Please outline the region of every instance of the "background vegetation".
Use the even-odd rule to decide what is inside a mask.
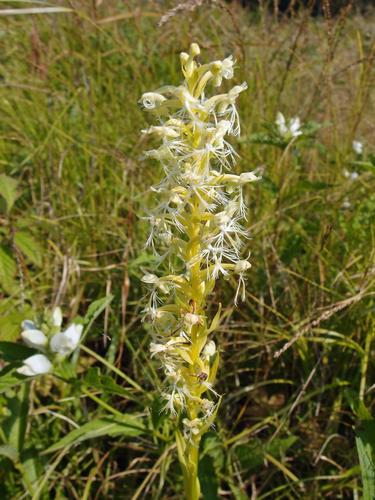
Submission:
[[[86,314],[93,300],[109,297],[89,312],[94,322],[84,344],[127,375],[126,381],[90,353],[81,351],[77,384],[68,385],[48,375],[31,383],[29,394],[24,385],[4,386],[0,401],[2,453],[0,476],[5,498],[99,499],[180,498],[182,485],[175,452],[170,417],[159,413],[160,374],[149,355],[150,336],[140,320],[145,291],[138,280],[150,266],[150,256],[144,249],[148,223],[141,218],[154,202],[149,186],[161,176],[158,164],[141,159],[147,143],[140,133],[149,119],[137,103],[142,93],[167,83],[180,82],[179,53],[195,40],[202,48],[202,61],[233,54],[238,62],[236,82],[248,81],[249,88],[239,100],[243,136],[235,146],[240,154],[239,171],[262,166],[264,180],[247,189],[253,267],[249,274],[246,302],[236,309],[233,300],[236,283],[222,281],[211,302],[222,302],[227,314],[216,336],[223,354],[216,390],[224,395],[216,426],[205,438],[202,449],[201,478],[205,499],[359,498],[363,489],[356,444],[367,427],[356,427],[359,418],[370,420],[375,384],[373,363],[375,255],[374,98],[374,12],[343,8],[335,18],[331,17],[328,1],[322,17],[312,18],[306,9],[289,16],[276,16],[264,7],[242,8],[239,3],[191,2],[183,9],[171,12],[161,27],[157,23],[176,3],[108,0],[93,2],[73,0],[59,3],[74,11],[56,14],[5,16],[0,17],[0,163],[2,173],[15,180],[2,186],[0,268],[0,341],[18,339],[21,320],[54,305],[62,306],[67,319]],[[278,111],[301,118],[307,134],[291,147],[277,141],[272,127]],[[136,418],[145,427],[140,432],[113,428],[105,434],[97,419],[110,412]],[[75,438],[83,443],[60,442],[71,430],[91,422],[96,424]],[[17,438],[21,459],[7,455],[6,443]],[[363,142],[365,152],[358,156],[352,149],[353,139]],[[30,416],[26,424],[21,401],[30,402]],[[366,435],[362,443],[371,462],[371,451]],[[14,2],[5,2],[4,7],[21,7]]]

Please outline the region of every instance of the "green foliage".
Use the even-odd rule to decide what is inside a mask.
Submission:
[[[28,259],[31,263],[38,267],[42,266],[42,248],[36,240],[29,232],[23,231],[16,231],[14,238],[14,242],[16,246]]]
[[[174,419],[160,410],[164,404],[151,391],[161,386],[161,376],[149,354],[150,335],[141,320],[145,292],[139,282],[141,274],[155,266],[155,258],[145,246],[147,221],[142,218],[155,203],[147,188],[161,177],[155,162],[141,159],[147,144],[139,136],[147,121],[137,102],[143,92],[169,81],[178,84],[178,54],[194,39],[205,48],[207,60],[233,54],[239,65],[235,83],[248,82],[250,88],[239,100],[243,136],[234,146],[240,155],[237,173],[260,166],[264,179],[243,191],[249,206],[248,227],[251,236],[243,251],[251,252],[246,301],[237,309],[232,306],[237,282],[223,281],[209,307],[212,318],[222,303],[221,323],[214,322],[211,334],[221,348],[216,390],[223,396],[216,423],[202,442],[200,472],[203,495],[239,498],[345,498],[373,496],[373,417],[359,413],[361,404],[373,412],[374,259],[375,178],[373,140],[374,92],[373,49],[368,35],[375,13],[344,15],[327,20],[299,15],[276,19],[264,9],[242,9],[237,1],[221,7],[206,3],[192,11],[179,13],[160,29],[156,24],[168,6],[162,2],[76,2],[73,14],[4,17],[0,70],[0,164],[0,331],[2,368],[0,379],[0,475],[3,498],[11,499],[40,492],[40,498],[183,498],[173,438]],[[91,351],[82,351],[54,377],[49,375],[30,382],[15,372],[26,351],[14,345],[21,332],[21,322],[58,303],[69,318],[85,317],[85,344]],[[305,133],[290,146],[277,135],[274,121],[279,110],[288,118],[299,116]],[[354,138],[365,144],[360,157],[351,150]],[[32,408],[25,428],[25,393]],[[279,358],[273,356],[288,341],[294,342]]]
[[[30,356],[36,352],[35,350],[28,347],[22,344],[4,341],[0,341],[0,357],[5,361],[10,361],[8,362],[17,361],[21,361],[27,357]]]
[[[138,436],[144,433],[145,430],[141,419],[131,415],[123,415],[121,418],[103,417],[99,419],[95,419],[72,431],[46,450],[45,453],[50,453],[58,450],[62,448],[68,447],[83,441],[105,436]]]
[[[235,453],[242,467],[247,471],[253,471],[258,469],[266,459],[266,453],[278,459],[285,456],[286,452],[298,441],[298,436],[289,436],[285,438],[274,438],[271,442],[264,445],[256,439],[248,444],[241,444],[235,448]]]
[[[370,420],[365,420],[360,423],[356,430],[356,442],[359,458],[362,473],[363,489],[363,500],[372,500],[375,496],[375,419]]]
[[[10,254],[6,247],[0,246],[0,282],[2,290],[10,294],[17,288],[16,280],[15,280],[17,268],[16,263],[14,259]]]
[[[18,196],[17,191],[18,181],[15,179],[4,174],[0,174],[0,196],[5,200],[6,204],[6,211],[9,213],[13,206]]]

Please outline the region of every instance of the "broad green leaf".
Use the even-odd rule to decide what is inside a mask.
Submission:
[[[18,196],[17,191],[18,181],[10,177],[5,174],[0,174],[0,194],[4,199],[6,203],[7,208],[7,212],[9,213],[14,204],[14,203]]]
[[[199,464],[199,476],[204,500],[216,500],[218,498],[218,491],[219,483],[218,478],[224,463],[224,456],[223,447],[217,434],[209,431],[203,438],[201,448],[201,458]]]
[[[101,391],[110,394],[115,394],[120,396],[124,398],[133,400],[135,399],[130,392],[115,382],[115,380],[110,376],[101,374],[99,368],[89,368],[85,374],[82,382],[87,386]]]
[[[375,497],[375,420],[371,420],[365,420],[360,423],[356,430],[356,443],[361,470],[363,486],[363,493],[362,500],[373,500]]]
[[[21,330],[21,323],[24,318],[24,315],[16,311],[14,311],[2,316],[0,311],[0,341],[11,341],[15,340],[19,337]],[[1,358],[1,352],[0,355]]]
[[[93,420],[74,430],[69,433],[56,443],[42,453],[50,453],[65,447],[71,446],[86,440],[104,436],[126,436],[131,437],[140,435],[146,432],[145,428],[141,419],[137,417],[129,415],[125,415],[121,418],[105,417]]]
[[[39,244],[31,234],[25,231],[17,231],[14,237],[14,241],[16,245],[19,249],[27,258],[31,263],[39,267],[42,265],[42,256],[43,252],[42,248]]]
[[[13,463],[17,463],[19,458],[17,450],[12,446],[8,445],[1,445],[0,448],[0,455],[9,458]]]
[[[215,432],[209,431],[203,436],[202,443],[202,447],[201,456],[208,455],[213,459],[213,463],[216,471],[219,472],[223,468],[225,460],[225,453],[222,441],[220,439],[219,435]]]
[[[364,421],[372,420],[372,416],[370,411],[368,410],[363,401],[359,399],[358,394],[354,391],[350,389],[346,389],[344,392],[344,396],[345,396],[353,412],[358,419]]]
[[[45,461],[47,457],[41,457],[38,450],[33,447],[29,447],[31,448],[24,449],[21,454],[20,457],[22,464],[22,478],[25,485],[28,485],[29,493],[34,491],[33,485],[37,485],[36,484],[38,480],[43,474],[45,470],[43,462]],[[40,497],[43,498],[49,498],[47,497]]]
[[[15,342],[0,341],[0,359],[10,362],[15,361],[20,361],[36,353],[36,351],[22,344],[14,343]],[[1,377],[1,371],[0,374]]]
[[[24,445],[28,413],[29,403],[29,384],[23,384],[14,394],[14,396],[7,398],[7,407],[10,415],[2,421],[2,427],[4,434],[7,440],[7,444],[13,447],[20,454]]]
[[[112,300],[113,299],[113,295],[109,294],[108,296],[102,298],[95,301],[91,303],[88,309],[84,319],[86,324],[87,323],[91,323],[90,324],[102,313],[107,306]]]
[[[8,293],[12,293],[17,285],[15,279],[17,268],[15,260],[10,256],[8,251],[2,246],[0,246],[0,289],[2,289]]]

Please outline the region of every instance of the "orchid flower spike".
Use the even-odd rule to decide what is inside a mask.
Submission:
[[[249,184],[260,180],[259,169],[235,175],[228,172],[238,157],[228,137],[240,135],[240,128],[236,101],[247,87],[246,83],[234,86],[226,93],[212,94],[222,82],[233,78],[235,61],[232,56],[201,65],[196,59],[200,52],[199,45],[192,43],[189,53],[182,52],[180,59],[184,81],[178,86],[166,85],[152,92],[147,92],[139,99],[144,109],[158,116],[158,123],[142,131],[147,136],[151,136],[160,141],[160,147],[145,154],[161,162],[166,177],[150,190],[158,195],[158,202],[148,217],[151,227],[147,243],[158,259],[157,276],[152,269],[140,279],[150,289],[148,305],[145,309],[145,322],[150,321],[154,338],[150,348],[152,357],[158,358],[165,374],[165,386],[163,396],[167,401],[165,407],[174,414],[184,411],[206,421],[213,416],[211,405],[201,405],[202,394],[208,391],[215,395],[213,385],[219,357],[215,342],[210,338],[205,306],[208,294],[213,290],[216,280],[221,276],[235,275],[239,281],[235,299],[245,299],[246,272],[252,266],[242,258],[242,249],[249,232],[240,224],[248,217],[244,193]],[[300,122],[296,117],[287,124],[281,113],[278,118],[282,132],[300,135]],[[194,425],[192,434],[200,434],[205,425]]]
[[[161,161],[165,178],[150,190],[158,201],[148,217],[151,227],[146,246],[152,249],[157,259],[157,268],[145,273],[141,279],[150,290],[144,321],[149,323],[153,339],[150,346],[150,357],[156,358],[164,372],[165,383],[161,395],[166,401],[164,409],[178,418],[177,445],[186,483],[186,489],[194,493],[191,498],[199,498],[197,451],[201,437],[213,423],[219,404],[209,400],[220,397],[213,387],[219,363],[220,349],[212,338],[220,323],[221,306],[210,322],[207,311],[208,297],[220,277],[234,275],[239,282],[234,299],[245,298],[246,274],[251,266],[242,256],[244,244],[249,235],[243,224],[248,213],[244,193],[248,185],[259,180],[259,169],[237,175],[228,172],[239,158],[229,139],[240,134],[240,129],[237,99],[247,87],[246,82],[235,86],[227,92],[214,95],[216,88],[234,76],[234,60],[231,56],[202,65],[196,59],[200,52],[199,46],[193,43],[188,53],[182,52],[180,59],[184,81],[178,86],[167,85],[143,95],[141,101],[144,108],[158,118],[158,123],[143,131],[146,137],[151,136],[161,144],[144,155]],[[282,116],[280,123],[283,130],[297,136],[301,133],[299,119],[294,119],[287,125]],[[181,443],[185,439],[184,449]]]

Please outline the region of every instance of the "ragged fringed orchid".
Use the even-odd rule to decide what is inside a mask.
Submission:
[[[185,80],[179,87],[167,85],[155,91],[143,94],[141,101],[145,109],[154,115],[158,124],[142,131],[144,135],[156,137],[161,143],[158,148],[146,152],[146,156],[156,159],[163,166],[165,177],[159,184],[151,188],[159,203],[148,217],[151,229],[147,245],[152,248],[158,260],[156,268],[144,275],[142,279],[150,288],[150,297],[145,316],[152,326],[153,340],[150,347],[152,357],[158,358],[165,375],[164,393],[165,409],[175,416],[177,450],[183,473],[186,497],[191,500],[199,499],[200,493],[198,473],[199,446],[202,435],[212,426],[217,411],[219,399],[214,384],[219,362],[219,351],[212,337],[220,322],[221,306],[210,321],[207,314],[207,299],[219,277],[237,276],[238,284],[235,300],[245,296],[245,276],[251,264],[241,256],[243,243],[248,234],[241,224],[247,213],[243,195],[243,186],[259,179],[255,171],[235,175],[229,172],[238,155],[228,141],[229,136],[238,136],[240,132],[239,116],[236,107],[236,99],[247,87],[246,83],[235,86],[227,92],[209,96],[213,89],[233,77],[234,59],[230,58],[201,65],[195,61],[200,52],[199,46],[193,42],[188,53],[181,53],[181,65]]]

